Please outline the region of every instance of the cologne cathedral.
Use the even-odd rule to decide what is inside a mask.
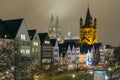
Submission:
[[[50,26],[49,24],[48,32],[50,39],[57,39],[58,42],[62,42],[63,41],[63,37],[61,33],[60,25],[59,24],[59,20],[58,15],[55,19],[53,15],[51,15]]]

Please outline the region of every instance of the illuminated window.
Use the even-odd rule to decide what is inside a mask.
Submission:
[[[53,31],[55,31],[56,30],[54,26]]]
[[[36,49],[36,53],[38,51],[37,47]]]
[[[2,40],[1,42],[0,40],[0,46],[4,45],[3,44]]]
[[[38,46],[38,42],[33,42],[34,47],[35,46]]]
[[[19,51],[23,54],[26,52],[24,51],[26,50],[22,49]]]
[[[7,38],[7,35],[5,33],[4,37]]]
[[[46,44],[50,44],[50,41],[45,41]]]
[[[34,49],[33,47],[32,50],[33,54],[35,50]]]
[[[30,54],[30,50],[28,49],[26,49],[26,54]]]
[[[25,34],[21,34],[21,40],[25,40]]]
[[[50,67],[50,65],[46,65],[45,68],[47,71]]]
[[[49,29],[51,32],[51,27]]]
[[[51,63],[51,59],[42,59],[42,63]]]

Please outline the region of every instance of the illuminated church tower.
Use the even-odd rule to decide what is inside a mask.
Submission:
[[[88,8],[86,16],[86,19],[84,25],[83,24],[83,20],[84,19],[80,18],[80,38],[79,43],[82,44],[92,45],[98,42],[97,36],[98,38],[97,31],[97,22],[96,18],[93,20],[90,14],[89,8]]]

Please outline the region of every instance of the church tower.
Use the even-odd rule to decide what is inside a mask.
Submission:
[[[97,22],[96,18],[93,20],[90,14],[89,8],[88,8],[86,16],[86,19],[84,25],[83,24],[83,20],[84,19],[80,18],[80,38],[79,43],[82,44],[92,45],[98,42],[97,36],[98,38],[97,31]]]

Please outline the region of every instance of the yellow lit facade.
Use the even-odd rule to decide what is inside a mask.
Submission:
[[[81,17],[80,22],[80,38],[79,43],[81,44],[85,44],[92,45],[98,42],[97,28],[97,22],[96,17],[93,21],[92,18],[90,15],[89,8],[88,9],[86,17],[85,23],[83,26],[83,21]]]

